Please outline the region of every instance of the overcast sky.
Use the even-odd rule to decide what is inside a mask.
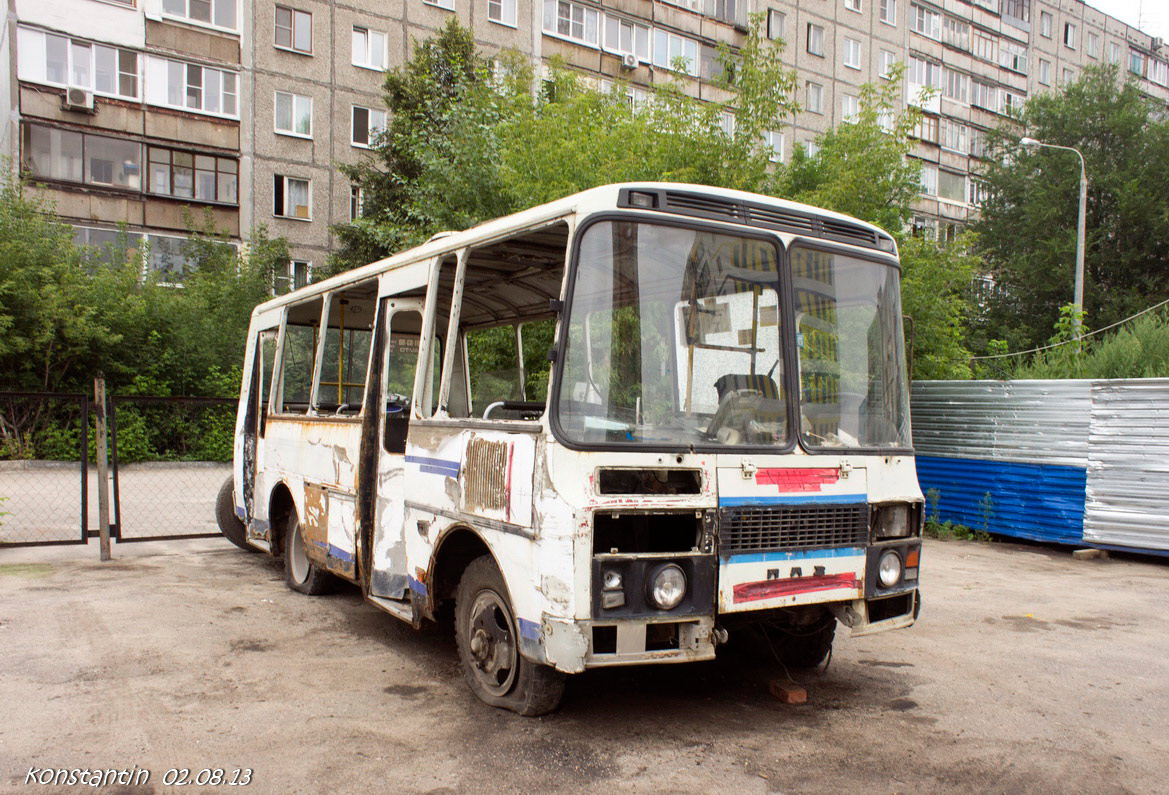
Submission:
[[[1164,0],[1087,0],[1089,5],[1140,29],[1153,36],[1159,36],[1169,41],[1169,3]]]

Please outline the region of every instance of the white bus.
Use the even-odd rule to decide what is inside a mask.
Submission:
[[[816,666],[831,649],[837,620],[857,635],[912,625],[917,614],[922,501],[912,456],[896,245],[887,233],[855,219],[791,202],[735,191],[683,184],[643,183],[604,186],[458,232],[268,301],[253,312],[236,429],[233,489],[225,492],[226,512],[245,544],[284,558],[288,586],[307,595],[321,593],[338,579],[358,584],[368,602],[417,627],[451,604],[464,677],[482,701],[530,716],[556,708],[568,674],[594,667],[707,660],[729,639],[770,646],[785,664]]]

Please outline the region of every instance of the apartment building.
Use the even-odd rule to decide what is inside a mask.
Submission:
[[[719,44],[741,45],[751,11],[764,14],[767,36],[787,42],[783,60],[798,72],[801,113],[791,127],[768,136],[777,160],[789,158],[796,144],[814,148],[815,137],[858,112],[861,85],[887,79],[894,62],[906,63],[904,101],[923,105],[913,156],[922,164],[922,191],[914,224],[946,235],[958,230],[976,211],[983,190],[974,174],[985,152],[984,136],[1030,96],[1075,79],[1088,64],[1115,62],[1158,102],[1169,103],[1169,55],[1160,41],[1075,0],[476,0],[57,0],[11,0],[0,60],[0,90],[7,90],[11,120],[0,133],[0,144],[53,199],[82,242],[109,241],[120,223],[142,242],[149,267],[182,272],[179,246],[189,213],[209,211],[237,239],[259,223],[290,241],[293,257],[277,288],[303,284],[335,245],[329,227],[361,214],[362,197],[335,166],[364,158],[386,120],[381,88],[383,72],[409,59],[413,40],[427,38],[453,16],[471,29],[486,52],[514,49],[538,62],[554,57],[600,81],[625,80],[635,103],[653,82],[673,78],[680,57],[688,92],[704,99],[725,98],[716,85]]]
[[[123,239],[141,253],[144,264],[172,282],[180,282],[185,265],[181,244],[193,213],[210,212],[215,225],[237,239],[240,232],[240,138],[241,80],[239,14],[234,0],[155,0],[100,2],[93,0],[14,0],[6,25],[4,69],[11,113],[2,135],[9,155],[35,183],[34,191],[54,201],[58,215],[75,227],[77,242],[99,246]]]

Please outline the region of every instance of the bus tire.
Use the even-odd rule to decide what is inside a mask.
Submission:
[[[327,572],[320,569],[309,560],[305,551],[303,535],[300,530],[298,517],[293,509],[289,514],[284,541],[284,566],[286,583],[292,590],[308,595],[319,595],[331,592],[335,585],[335,578]]]
[[[246,537],[246,528],[235,513],[234,498],[234,486],[233,477],[229,476],[222,485],[217,495],[215,512],[218,526],[223,536],[234,545],[246,551],[253,552],[259,551],[247,544]]]
[[[517,626],[502,575],[490,555],[483,555],[470,563],[464,572],[456,592],[455,619],[456,640],[464,677],[473,693],[485,703],[512,711],[524,716],[538,716],[554,711],[559,705],[565,686],[565,674],[527,659],[519,653]]]
[[[812,626],[778,631],[770,627],[765,630],[770,634],[773,647],[780,660],[784,665],[796,668],[814,668],[820,665],[827,657],[832,649],[836,626],[836,618],[827,612],[822,619]]]

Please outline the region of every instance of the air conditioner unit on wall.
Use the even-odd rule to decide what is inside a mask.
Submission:
[[[66,89],[63,108],[67,110],[94,113],[95,109],[94,96],[93,92],[82,88],[72,87]]]
[[[1164,43],[1163,38],[1159,37],[1152,38],[1150,47],[1154,52],[1159,51],[1162,47]]]
[[[626,69],[634,69],[638,67],[639,63],[638,57],[632,53],[627,53],[622,56],[622,67]]]

